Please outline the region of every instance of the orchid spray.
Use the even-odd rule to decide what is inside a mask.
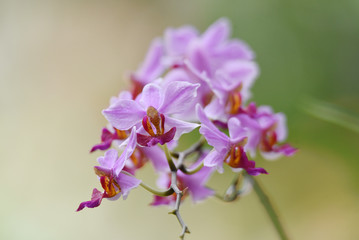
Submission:
[[[287,136],[285,114],[274,113],[270,106],[258,106],[253,102],[249,102],[251,95],[250,90],[259,72],[253,51],[242,41],[230,38],[230,25],[227,19],[219,19],[202,34],[189,25],[175,29],[170,28],[166,30],[163,38],[154,39],[142,64],[130,77],[132,88],[128,91],[121,91],[118,96],[111,99],[109,107],[102,112],[108,122],[108,126],[102,130],[101,142],[92,148],[91,152],[98,150],[106,151],[103,157],[98,158],[99,166],[94,167],[95,173],[98,177],[103,190],[94,189],[90,201],[81,202],[77,210],[98,207],[104,198],[115,201],[122,195],[125,200],[132,188],[141,186],[153,195],[152,206],[167,205],[173,209],[172,213],[176,216],[182,228],[181,239],[190,231],[179,213],[181,203],[190,195],[194,203],[213,196],[228,202],[236,200],[249,186],[253,188],[260,198],[282,239],[288,239],[278,217],[262,189],[253,176],[268,173],[264,168],[258,167],[253,159],[258,152],[266,159],[274,159],[283,155],[290,156],[295,153],[296,149],[284,142]],[[223,195],[218,194],[206,184],[215,171],[222,173],[229,171],[235,172],[235,178]],[[148,186],[136,177],[136,172],[148,163],[152,164],[159,177],[157,182],[159,190]],[[176,151],[178,143],[182,135],[199,129],[201,137],[184,151]]]

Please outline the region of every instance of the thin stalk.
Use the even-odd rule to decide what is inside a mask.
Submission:
[[[180,170],[184,173],[188,175],[191,175],[196,173],[202,169],[204,165],[202,161],[201,164],[200,164],[196,167],[193,169],[188,169],[183,165],[180,166],[179,169]]]
[[[176,195],[176,200],[175,209],[168,213],[175,215],[177,218],[182,228],[182,231],[179,238],[184,239],[186,233],[190,233],[190,232],[187,226],[183,220],[179,212],[180,205],[181,203],[181,199],[183,195],[183,192],[178,188],[177,183],[177,173],[172,171],[171,174],[171,188],[175,191]]]
[[[142,187],[148,191],[155,195],[164,197],[169,196],[174,193],[174,190],[171,188],[167,189],[169,190],[164,191],[160,191],[156,190],[149,186],[141,182],[140,185]],[[122,170],[124,171],[120,171],[123,173],[129,176],[136,177],[134,176],[130,173],[126,171]]]
[[[168,163],[171,171],[174,172],[172,171],[176,172],[177,170],[177,169],[172,159],[171,153],[170,152],[166,144],[164,144],[163,146],[162,144],[162,149],[164,150],[167,160]]]
[[[250,176],[251,179],[253,183],[253,188],[255,192],[256,193],[269,216],[272,222],[275,227],[277,232],[279,235],[281,240],[289,240],[289,238],[285,231],[282,223],[281,222],[277,212],[270,201],[270,200],[259,183],[255,178]]]

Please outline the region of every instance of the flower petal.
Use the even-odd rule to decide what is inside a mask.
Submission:
[[[109,149],[105,154],[104,157],[100,157],[96,160],[100,163],[101,167],[103,167],[109,169],[113,168],[113,167],[115,163],[118,158],[118,154],[117,150],[113,149]]]
[[[256,57],[254,53],[248,45],[242,41],[235,39],[231,39],[233,40],[229,40],[226,44],[223,44],[216,48],[212,56],[221,59],[223,59],[223,61],[234,60],[242,59],[245,60],[252,60]]]
[[[232,143],[236,144],[242,141],[247,137],[247,133],[246,129],[242,126],[241,122],[236,118],[230,118],[228,122],[228,126],[231,143]]]
[[[170,171],[165,154],[161,149],[161,148],[157,146],[154,146],[150,148],[146,147],[141,148],[141,152],[142,150],[144,153],[149,159],[152,163],[154,167],[157,172]]]
[[[173,81],[168,83],[165,87],[164,92],[164,96],[162,106],[157,110],[164,114],[180,114],[188,111],[188,108],[193,105],[193,101],[196,100],[197,92],[198,87],[199,88],[200,84],[193,84],[186,82]]]
[[[282,141],[286,140],[287,136],[287,132],[286,117],[283,113],[278,113],[274,115],[277,121],[277,127],[275,131],[276,131],[277,137],[278,142],[282,142]]]
[[[204,112],[201,106],[199,105],[196,106],[197,110],[198,117],[201,123],[200,133],[205,137],[209,145],[213,146],[216,150],[220,151],[223,149],[227,149],[229,146],[230,142],[229,137],[219,130],[216,127],[207,117]]]
[[[228,20],[224,18],[218,20],[214,23],[203,33],[202,38],[202,43],[205,47],[210,49],[216,47],[220,44],[227,40],[230,34],[230,24]]]
[[[112,143],[112,140],[109,140],[105,141],[101,143],[95,145],[91,148],[90,152],[93,152],[97,150],[106,150],[110,148]]]
[[[179,56],[180,55],[184,55],[191,41],[195,40],[197,38],[198,34],[197,30],[191,26],[186,26],[176,29],[170,28],[165,31],[164,37],[165,47],[169,55]]]
[[[180,120],[166,116],[165,119],[165,129],[171,129],[175,127],[175,134],[173,139],[176,140],[178,140],[181,136],[183,134],[188,133],[192,131],[196,128],[199,127],[199,124],[188,122]]]
[[[81,203],[76,211],[80,211],[86,207],[90,208],[94,208],[99,206],[101,203],[104,194],[95,188],[93,190],[92,196],[90,201],[83,202]]]
[[[162,99],[160,86],[159,85],[154,83],[149,83],[151,84],[147,84],[143,89],[142,94],[141,92],[139,101],[142,106],[147,110],[148,107],[151,106],[157,109],[158,109],[161,103]]]
[[[132,100],[121,99],[113,104],[102,112],[106,119],[116,128],[120,130],[127,130],[142,120],[143,116],[147,115],[146,114],[145,110],[136,102]]]
[[[118,177],[116,179],[117,182],[121,188],[121,192],[123,196],[123,199],[126,199],[131,189],[136,188],[141,182],[141,180],[131,176],[129,176],[123,173],[119,173]]]
[[[128,139],[127,145],[126,147],[120,156],[117,161],[114,165],[115,174],[118,175],[121,171],[125,165],[125,163],[130,157],[133,153],[136,147],[137,143],[136,127],[133,127],[131,131],[131,133]]]
[[[226,91],[231,91],[238,87],[242,83],[242,91],[248,92],[250,88],[253,84],[259,72],[258,67],[256,63],[251,61],[238,60],[236,61],[230,61],[226,63],[223,67],[216,72],[216,78],[217,83],[213,85],[218,87]]]
[[[227,115],[225,111],[225,105],[220,102],[219,98],[214,98],[204,109],[205,114],[210,118],[215,120],[219,120],[225,122],[227,121]]]
[[[162,74],[164,70],[164,66],[162,63],[162,58],[164,54],[163,44],[162,43],[159,39],[155,39],[151,44],[151,45],[147,54],[144,61],[138,69],[134,75],[134,77],[137,81],[143,83],[141,84],[146,84],[152,82]]]
[[[222,165],[224,161],[228,151],[227,151],[224,149],[220,152],[214,149],[204,158],[203,163],[204,161],[204,166],[211,167],[223,168],[222,167]]]

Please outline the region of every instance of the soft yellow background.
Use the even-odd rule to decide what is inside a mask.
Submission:
[[[108,104],[109,98],[128,86],[128,73],[137,68],[153,38],[161,35],[166,27],[192,24],[202,31],[219,17],[226,16],[232,21],[234,36],[244,39],[255,51],[262,72],[253,90],[255,100],[260,104],[272,104],[275,110],[287,113],[291,143],[300,149],[295,157],[269,162],[258,159],[258,165],[266,168],[271,174],[259,177],[278,209],[292,239],[359,239],[358,223],[359,219],[358,134],[345,128],[317,119],[305,113],[305,102],[311,98],[320,99],[337,105],[352,112],[359,112],[359,67],[359,2],[354,0],[337,1],[235,0],[182,1],[21,1],[0,1],[0,187],[0,239],[90,239],[177,239],[180,229],[175,217],[167,214],[168,209],[148,207],[152,197],[141,188],[134,190],[126,201],[104,201],[100,208],[74,212],[79,203],[89,199],[93,187],[100,187],[92,169],[100,153],[89,154],[90,147],[99,141],[101,128],[107,123],[100,113]],[[187,200],[181,209],[182,215],[192,232],[187,239],[279,239],[257,197],[253,193],[234,203],[228,204],[212,199],[196,206]],[[217,186],[225,186],[230,177],[218,176],[210,182]],[[151,168],[146,168],[143,175],[152,185],[155,181]]]

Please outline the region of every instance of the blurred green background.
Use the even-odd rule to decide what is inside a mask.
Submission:
[[[271,174],[258,178],[264,185],[278,209],[292,239],[359,239],[359,162],[358,133],[342,124],[325,121],[332,118],[316,111],[317,100],[332,104],[352,116],[359,113],[359,0],[332,1],[257,0],[141,1],[33,1],[1,0],[0,5],[0,106],[1,158],[0,239],[177,239],[180,229],[175,217],[167,214],[168,208],[154,208],[147,206],[152,197],[141,188],[132,191],[127,201],[104,201],[100,208],[75,213],[78,203],[89,199],[93,187],[100,187],[92,169],[100,153],[89,154],[90,147],[98,142],[101,129],[106,123],[100,112],[108,105],[109,98],[128,86],[128,73],[137,68],[153,38],[161,35],[166,27],[192,24],[202,31],[217,19],[224,16],[232,21],[234,37],[243,39],[255,50],[261,71],[253,90],[253,99],[259,104],[268,104],[288,115],[289,141],[301,150],[293,157],[271,162],[257,159],[258,165],[266,168]],[[253,193],[230,205],[213,199],[194,206],[189,200],[181,207],[182,215],[192,232],[187,239],[279,239],[257,197]],[[224,176],[214,178],[215,184],[226,186],[230,179]],[[153,185],[155,180],[148,167],[142,175]]]

